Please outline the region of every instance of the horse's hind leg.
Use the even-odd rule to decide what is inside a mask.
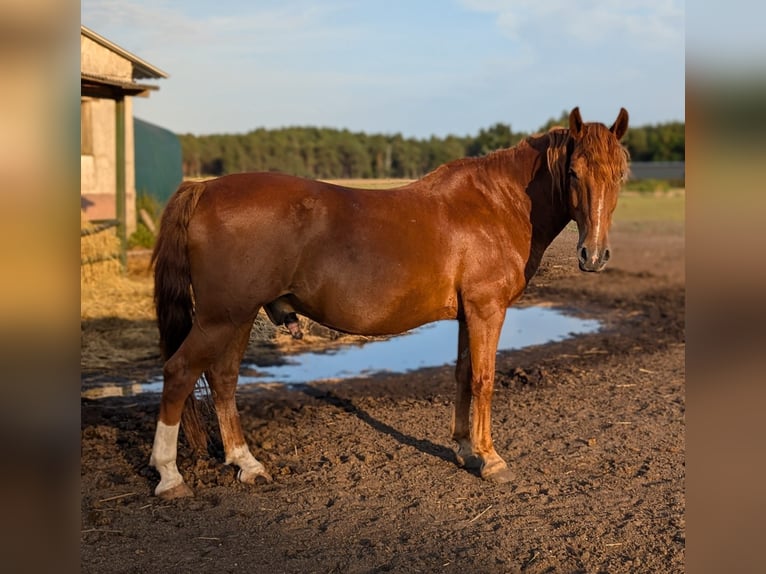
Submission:
[[[207,378],[211,389],[224,447],[226,464],[233,464],[239,467],[238,478],[241,482],[253,484],[260,479],[270,483],[271,477],[263,465],[251,453],[243,434],[235,400],[235,393],[241,360],[247,346],[252,325],[251,322],[240,327],[231,343],[209,368],[207,372]]]
[[[164,382],[158,422],[150,460],[150,465],[156,468],[160,475],[160,481],[155,490],[156,495],[167,499],[193,495],[177,468],[177,446],[181,415],[187,398],[192,392],[197,381],[202,373],[222,350],[233,335],[232,326],[226,324],[220,325],[205,325],[204,329],[195,323],[181,346],[166,362],[163,369]]]

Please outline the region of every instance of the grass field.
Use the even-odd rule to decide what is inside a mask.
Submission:
[[[657,194],[647,193],[623,192],[620,197],[614,216],[614,221],[670,221],[683,222],[685,218],[685,190],[673,190],[666,193]]]

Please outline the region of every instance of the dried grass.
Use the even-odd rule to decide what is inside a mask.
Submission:
[[[114,227],[100,229],[85,219],[85,213],[81,213],[81,285],[89,285],[96,284],[103,280],[119,275],[123,271],[119,260],[120,248],[120,243]]]
[[[100,229],[82,218],[81,222],[81,289],[81,320],[116,318],[132,321],[148,320],[154,321],[153,297],[152,284],[148,274],[124,273],[119,260],[120,243],[114,227]]]

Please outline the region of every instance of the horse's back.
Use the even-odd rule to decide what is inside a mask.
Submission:
[[[455,293],[456,251],[449,244],[449,235],[438,202],[409,190],[359,190],[281,174],[255,173],[227,176],[207,182],[190,227],[190,243],[195,293],[200,302],[212,301],[242,317],[252,311],[249,301],[262,305],[282,296],[288,296],[298,312],[343,331],[380,334],[398,332],[432,320],[454,317],[458,307]]]
[[[378,242],[381,249],[407,239],[416,232],[421,241],[427,242],[435,233],[441,233],[449,224],[444,202],[438,198],[402,188],[387,190],[355,189],[280,173],[258,172],[229,175],[207,181],[205,191],[198,204],[193,223],[200,230],[215,229],[217,233],[274,235],[284,237],[294,244],[304,240],[318,239],[317,234],[325,241],[335,240],[361,247],[360,242]]]

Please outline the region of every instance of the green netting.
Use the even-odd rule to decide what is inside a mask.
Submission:
[[[176,189],[182,180],[182,154],[180,142],[176,134],[168,130],[141,120],[134,117],[135,165],[135,184],[136,192],[148,195],[156,199],[161,205],[165,204]]]

